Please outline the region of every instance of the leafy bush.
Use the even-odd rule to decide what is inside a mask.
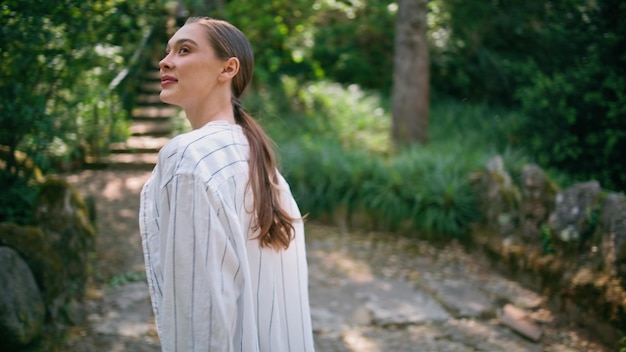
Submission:
[[[602,0],[590,2],[585,0],[531,1],[513,3],[473,2],[457,0],[430,0],[430,36],[432,47],[432,80],[435,91],[477,102],[486,102],[520,109],[521,116],[509,132],[514,145],[527,148],[528,153],[534,161],[545,167],[557,168],[571,174],[572,178],[580,180],[596,178],[607,188],[626,189],[626,173],[620,153],[625,148],[626,84],[626,26],[622,20],[626,14],[626,2],[615,0]]]
[[[474,195],[469,178],[471,172],[481,168],[494,154],[502,154],[521,171],[521,165],[525,160],[518,151],[510,147],[510,126],[518,122],[519,115],[479,105],[443,100],[433,105],[432,123],[433,139],[430,145],[394,152],[389,141],[390,119],[386,109],[387,103],[377,94],[361,90],[355,86],[344,87],[338,84],[319,82],[298,87],[292,80],[284,79],[281,89],[257,90],[246,98],[246,104],[262,122],[278,143],[283,169],[302,210],[313,218],[345,210],[348,217],[357,214],[365,214],[373,227],[415,232],[423,236],[464,236],[469,225],[477,216]],[[290,103],[297,109],[278,116],[279,108]]]
[[[216,10],[215,15],[220,18],[224,18],[243,30],[251,43],[255,54],[255,77],[254,84],[260,84],[267,83],[276,84],[281,74],[286,74],[306,78],[315,78],[315,64],[309,60],[304,60],[304,51],[308,50],[306,40],[312,27],[310,23],[313,9],[309,0],[277,0],[273,1],[255,0],[248,1],[237,1],[227,2],[223,8]]]
[[[519,134],[524,137],[529,151],[540,164],[554,167],[567,172],[578,180],[597,179],[606,188],[626,191],[626,167],[623,162],[623,152],[626,148],[626,77],[615,72],[594,64],[578,69],[574,69],[548,76],[539,73],[535,85],[519,91],[519,96],[525,112],[529,117],[519,127]]]
[[[23,179],[19,179],[15,180],[13,175],[5,172],[0,172],[0,184],[5,185],[11,185],[11,187],[4,188],[0,193],[0,223],[5,222],[9,222],[21,225],[30,225],[33,221],[32,215],[35,208],[39,192],[38,186],[28,183]]]
[[[558,67],[535,74],[533,84],[519,90],[518,96],[524,111],[530,118],[520,127],[520,135],[530,142],[528,149],[539,162],[564,170],[578,179],[597,179],[606,188],[626,191],[626,166],[623,162],[623,152],[626,148],[626,38],[626,23],[622,20],[626,14],[626,3],[614,0],[601,0],[594,4],[577,8],[578,12],[561,29],[569,31],[569,35],[561,40],[569,45],[571,55],[561,60]]]
[[[365,212],[375,227],[397,230],[417,230],[421,235],[438,236],[463,236],[476,216],[475,200],[469,180],[468,166],[458,162],[456,157],[442,155],[419,149],[408,150],[390,158],[352,149],[346,149],[335,141],[326,139],[306,142],[296,140],[282,146],[282,158],[286,176],[302,209],[313,217],[334,212],[341,207],[348,211],[348,217],[355,213]]]
[[[29,187],[31,175],[26,159],[45,173],[62,163],[72,159],[78,159],[90,150],[101,150],[110,142],[126,136],[125,111],[116,92],[109,92],[109,83],[127,62],[125,58],[129,57],[147,27],[154,23],[149,17],[159,11],[161,4],[144,0],[130,4],[126,1],[70,0],[59,2],[41,2],[34,6],[31,1],[9,0],[0,5],[1,40],[0,51],[3,67],[0,82],[0,147],[4,149],[0,161],[1,186],[0,199],[13,199],[15,190]],[[27,218],[28,204],[15,201],[15,209],[0,207],[0,219]],[[26,153],[26,158],[18,159],[20,152]]]
[[[383,0],[369,1],[362,2],[320,1],[317,5],[318,9],[312,32],[312,45],[310,59],[317,63],[327,79],[345,84],[357,84],[368,89],[375,89],[387,92],[391,90],[394,44],[395,12],[397,8],[392,2]]]

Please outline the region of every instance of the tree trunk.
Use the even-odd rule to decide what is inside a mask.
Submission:
[[[428,142],[429,85],[429,59],[427,41],[427,0],[399,0],[396,22],[393,85],[392,97],[393,129],[392,134],[394,142],[399,146],[416,142],[424,144]]]

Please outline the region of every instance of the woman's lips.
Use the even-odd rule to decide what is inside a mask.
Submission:
[[[164,86],[172,84],[177,82],[177,79],[171,76],[168,76],[166,75],[161,77],[161,86]]]

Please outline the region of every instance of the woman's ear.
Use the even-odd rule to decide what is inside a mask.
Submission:
[[[239,69],[239,61],[236,57],[232,57],[224,61],[224,63],[222,67],[223,69],[219,77],[222,80],[227,80],[231,79],[238,73]]]

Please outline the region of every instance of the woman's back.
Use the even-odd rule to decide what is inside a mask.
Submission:
[[[313,351],[313,345],[308,296],[308,286],[303,227],[301,220],[294,222],[295,237],[288,248],[280,251],[260,246],[255,229],[254,199],[249,187],[248,153],[249,146],[240,126],[221,121],[208,123],[203,127],[177,137],[161,150],[157,166],[142,193],[142,205],[140,218],[148,278],[155,313],[164,350],[191,351],[199,350],[240,351]],[[279,175],[281,204],[293,219],[302,219],[286,182]]]

